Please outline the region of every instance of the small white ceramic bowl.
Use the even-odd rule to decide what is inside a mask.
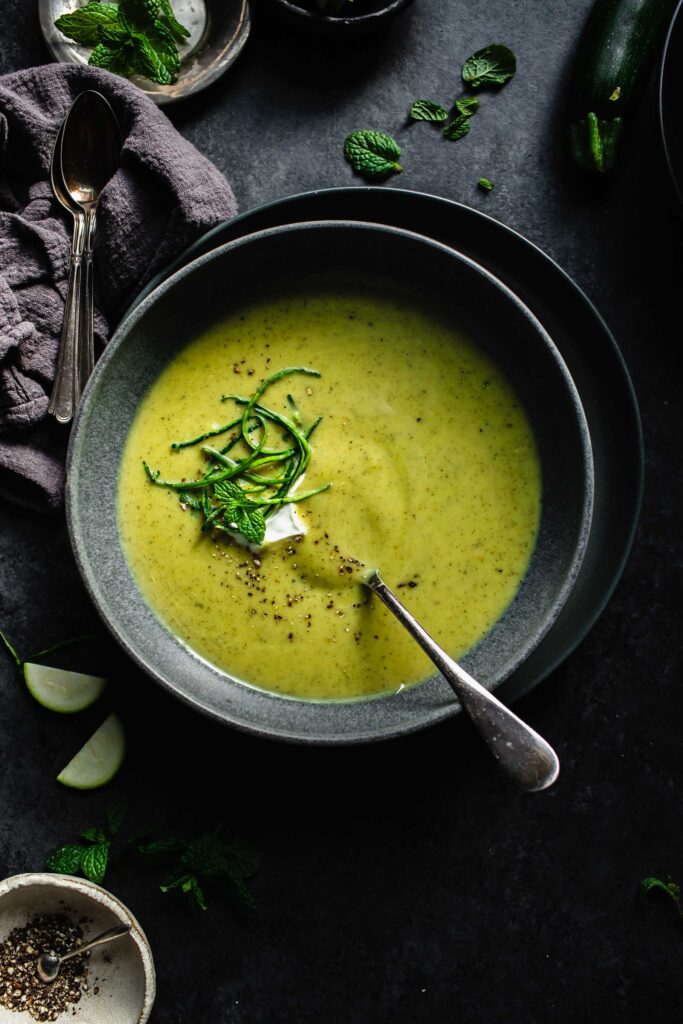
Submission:
[[[0,881],[0,942],[5,940],[14,928],[23,926],[39,914],[65,913],[76,921],[86,916],[88,923],[83,928],[86,940],[120,923],[131,924],[131,931],[128,935],[93,950],[89,957],[88,985],[79,1002],[59,1016],[56,1020],[78,1024],[145,1024],[151,1012],[156,992],[155,970],[148,940],[134,916],[118,899],[99,886],[82,878],[45,872],[19,874]],[[28,1015],[0,1007],[0,1024],[18,1024],[24,1020],[33,1022]]]

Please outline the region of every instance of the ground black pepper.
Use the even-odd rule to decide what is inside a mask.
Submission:
[[[87,988],[87,954],[76,957],[63,963],[55,982],[43,983],[37,975],[36,965],[38,956],[44,952],[58,955],[70,951],[84,939],[82,928],[63,914],[37,915],[25,925],[14,929],[0,945],[0,1007],[30,1014],[37,1022],[55,1021],[59,1015],[77,1003]]]

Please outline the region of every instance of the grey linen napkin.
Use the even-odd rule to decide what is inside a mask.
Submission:
[[[124,141],[119,170],[107,186],[99,204],[95,259],[95,349],[106,343],[121,316],[139,289],[201,234],[237,212],[233,194],[223,175],[173,128],[168,119],[143,92],[129,82],[100,69],[54,63],[0,77],[0,494],[9,500],[50,511],[58,511],[63,504],[66,431],[48,422],[47,409],[56,367],[70,259],[71,218],[53,196],[48,178],[54,140],[62,119],[76,95],[86,89],[97,89],[110,101],[119,120]]]

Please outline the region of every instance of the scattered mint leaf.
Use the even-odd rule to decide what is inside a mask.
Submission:
[[[85,877],[96,884],[101,884],[105,876],[107,866],[109,857],[109,842],[105,841],[89,847],[82,851],[81,860],[81,870]]]
[[[412,120],[419,121],[441,122],[447,120],[448,116],[447,110],[436,102],[429,100],[415,100],[412,105],[409,112],[409,116]]]
[[[139,845],[137,849],[141,857],[151,863],[159,865],[169,865],[180,859],[185,851],[188,845],[187,841],[180,839],[170,838]]]
[[[81,860],[84,848],[78,845],[65,845],[55,850],[47,859],[45,864],[46,870],[56,873],[74,875],[78,874],[81,868]]]
[[[494,189],[494,185],[489,179],[485,178],[480,178],[478,182],[478,186],[481,190],[485,192],[489,192]]]
[[[508,82],[514,75],[516,70],[516,59],[514,53],[504,44],[493,44],[474,53],[464,64],[462,68],[462,79],[466,84],[475,89],[485,86],[501,86]]]
[[[107,825],[110,836],[115,836],[119,831],[125,815],[126,809],[126,804],[124,800],[117,800],[108,806],[106,813]]]
[[[253,896],[246,885],[243,878],[237,874],[229,873],[223,877],[222,882],[224,888],[229,896],[236,898],[238,904],[250,910],[254,910],[257,907]]]
[[[97,828],[91,828],[81,832],[81,837],[92,843],[101,843],[106,840],[106,836]]]
[[[456,141],[464,137],[470,131],[470,121],[469,116],[461,114],[454,119],[450,124],[443,129],[443,135],[447,140]]]
[[[649,877],[641,880],[641,886],[645,894],[647,895],[654,891],[661,891],[673,902],[679,915],[683,918],[683,908],[681,905],[681,891],[679,886],[670,880],[666,883],[656,877]]]
[[[224,519],[229,529],[239,531],[250,543],[261,544],[265,536],[266,524],[263,511],[247,500],[243,500],[240,502],[232,501],[227,504]]]
[[[344,142],[344,155],[355,171],[365,177],[373,179],[382,179],[393,173],[400,173],[402,168],[398,161],[400,154],[400,148],[392,137],[380,131],[368,130],[359,130],[350,134]]]
[[[71,13],[65,14],[56,19],[55,26],[65,35],[80,45],[87,46],[96,46],[100,40],[99,32],[101,28],[106,27],[117,22],[118,18],[118,3],[109,3],[91,2]]]
[[[479,107],[479,99],[475,96],[466,96],[456,99],[454,106],[458,114],[469,117],[475,113]]]
[[[189,904],[197,909],[206,910],[207,904],[203,890],[196,875],[187,873],[177,876],[173,876],[164,884],[160,886],[161,891],[165,893],[175,890],[179,890],[187,900]]]

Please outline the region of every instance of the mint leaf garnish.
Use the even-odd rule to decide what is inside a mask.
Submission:
[[[238,484],[231,480],[225,480],[219,482],[214,485],[214,497],[219,501],[225,503],[232,501],[242,502],[244,499],[244,493],[242,489]]]
[[[447,110],[436,102],[429,100],[415,100],[412,105],[409,112],[409,117],[413,120],[417,121],[421,120],[435,122],[441,122],[447,120],[448,116]]]
[[[475,96],[465,96],[456,99],[454,105],[455,109],[459,115],[463,115],[468,117],[473,115],[477,110],[479,106],[479,99]]]
[[[398,161],[400,154],[400,148],[392,137],[380,131],[368,130],[359,130],[350,134],[344,142],[344,156],[356,172],[368,178],[381,179],[393,173],[400,173],[402,168]]]
[[[480,178],[478,182],[478,186],[481,190],[485,192],[489,192],[494,189],[494,185],[489,179],[485,178]]]
[[[447,126],[443,130],[443,136],[452,141],[456,141],[464,137],[470,130],[470,117],[462,114],[457,117]]]
[[[493,44],[474,53],[465,63],[462,68],[462,79],[466,84],[475,89],[484,86],[502,86],[514,76],[516,69],[516,59],[514,53],[504,44]]]
[[[172,442],[171,449],[176,450],[202,444],[202,452],[210,461],[210,467],[198,479],[178,481],[165,480],[143,460],[144,471],[151,483],[177,492],[181,507],[199,512],[203,518],[202,531],[216,530],[225,533],[241,533],[251,544],[261,544],[265,538],[267,517],[283,505],[306,500],[328,489],[329,483],[308,491],[292,492],[293,487],[304,475],[312,455],[311,437],[321,421],[320,417],[307,427],[303,426],[301,414],[291,394],[287,396],[292,418],[262,404],[264,393],[282,378],[296,374],[319,378],[319,371],[304,367],[287,367],[266,378],[249,398],[237,395],[223,395],[221,401],[233,401],[243,408],[238,417],[219,427],[214,427],[190,439]],[[274,424],[281,439],[280,447],[266,447],[266,440]],[[202,442],[229,434],[228,442],[221,449]],[[235,449],[239,459],[227,454]]]
[[[91,2],[73,12],[61,15],[55,22],[56,27],[65,35],[80,45],[87,46],[96,46],[100,40],[99,32],[100,28],[116,23],[118,19],[118,3],[109,3]]]
[[[256,507],[249,501],[232,501],[227,504],[224,516],[224,520],[229,529],[237,531],[250,542],[257,545],[262,543],[265,536],[266,524],[264,515],[260,508]]]

